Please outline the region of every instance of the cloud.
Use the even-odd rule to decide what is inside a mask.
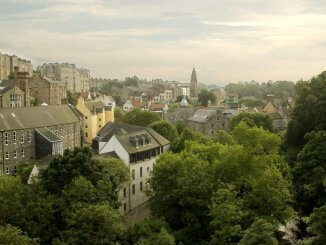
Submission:
[[[273,0],[203,0],[199,2],[195,0],[68,0],[0,0],[0,22],[2,35],[0,41],[1,52],[15,53],[31,59],[36,66],[46,62],[70,62],[85,67],[90,67],[93,76],[122,78],[131,75],[136,75],[143,78],[160,78],[188,82],[192,67],[197,67],[199,81],[210,83],[225,83],[229,81],[252,80],[265,81],[271,79],[297,80],[301,78],[308,78],[321,72],[325,65],[326,15],[325,16],[326,4],[320,0]]]

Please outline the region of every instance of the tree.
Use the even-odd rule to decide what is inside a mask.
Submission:
[[[325,177],[326,175],[326,131],[321,131],[317,132],[313,131],[313,132],[306,134],[305,139],[307,142],[300,153],[298,155],[298,159],[296,164],[293,170],[294,174],[294,184],[296,191],[298,206],[303,213],[303,214],[308,215],[312,212],[314,207],[319,207],[326,203]]]
[[[60,240],[66,244],[114,244],[119,238],[123,232],[123,228],[122,217],[117,210],[112,209],[108,203],[103,203],[101,204],[89,205],[76,210],[69,214],[67,221],[67,229],[62,232],[60,236]]]
[[[273,233],[274,233],[276,229],[275,226],[263,219],[256,219],[254,223],[251,226],[245,233],[243,238],[240,242],[239,245],[277,245],[278,243]]]
[[[125,113],[121,108],[117,107],[115,107],[114,110],[114,121],[120,123],[122,122],[122,119]]]
[[[155,217],[163,217],[173,231],[177,243],[181,242],[185,244],[198,244],[208,242],[215,244],[235,244],[241,240],[243,232],[249,228],[256,218],[264,218],[273,224],[284,224],[294,215],[291,205],[292,199],[288,174],[288,167],[282,156],[279,155],[280,137],[261,128],[250,128],[245,123],[241,123],[228,135],[222,135],[217,139],[212,140],[201,136],[186,128],[181,136],[176,140],[175,147],[177,153],[167,153],[162,155],[155,166],[150,181],[149,195],[152,197],[150,205],[152,213]]]
[[[315,208],[313,213],[310,216],[308,221],[309,225],[308,231],[312,233],[316,236],[312,238],[311,244],[316,245],[321,245],[326,244],[326,205],[323,205],[323,206],[319,208]]]
[[[201,93],[198,93],[198,101],[201,105],[206,107],[208,104],[209,99],[213,105],[214,103],[215,105],[217,98],[215,94],[205,89],[204,89],[199,92]]]
[[[75,95],[69,90],[67,90],[67,99],[68,103],[72,105],[76,105],[77,101],[77,99]]]
[[[125,236],[127,236],[127,239],[130,244],[145,245],[157,244],[162,245],[171,245],[175,244],[175,241],[173,236],[168,232],[168,228],[166,223],[161,219],[156,219],[152,217],[147,220],[145,220],[139,223],[135,224],[135,226],[129,229],[129,230]]]
[[[258,113],[254,113],[242,112],[231,119],[231,129],[233,129],[242,121],[243,121],[250,127],[262,127],[262,128],[271,132],[273,132],[273,124],[272,120],[269,115],[265,114]]]
[[[288,158],[294,166],[297,155],[302,149],[306,142],[304,137],[306,133],[313,131],[326,131],[326,100],[325,96],[326,92],[326,72],[322,72],[321,74],[313,78],[309,81],[300,81],[295,86],[296,94],[295,105],[291,114],[291,121],[289,122],[287,131],[285,137],[284,147]]]
[[[0,244],[3,245],[35,245],[39,244],[39,243],[38,239],[28,237],[27,235],[18,228],[10,225],[5,225],[7,226],[0,226]]]
[[[160,119],[159,115],[154,112],[148,111],[144,111],[140,109],[134,109],[130,111],[123,115],[122,119],[123,123],[128,124],[139,126],[147,127],[148,126],[152,123],[156,121],[159,121]]]
[[[156,121],[152,123],[148,126],[158,133],[167,139],[171,142],[173,142],[177,137],[178,136],[176,128],[173,125],[166,121]]]

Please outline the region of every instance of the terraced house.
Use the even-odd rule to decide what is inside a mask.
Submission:
[[[64,150],[80,146],[80,131],[81,119],[75,110],[67,105],[62,105],[58,106],[44,106],[1,109],[0,112],[0,174],[14,174],[18,166],[23,163],[30,163],[35,160],[42,159],[58,154],[62,154]]]

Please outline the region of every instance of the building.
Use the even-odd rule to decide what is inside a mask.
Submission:
[[[76,108],[84,117],[84,125],[83,129],[84,135],[84,142],[91,145],[93,139],[101,129],[103,127],[109,122],[114,122],[114,106],[105,106],[102,96],[93,101],[85,101],[84,98],[78,98]]]
[[[239,99],[237,94],[227,94],[229,95],[225,96],[224,101],[224,105],[226,108],[235,109],[239,108]]]
[[[263,107],[255,107],[254,110],[255,112],[269,114],[273,122],[273,126],[275,131],[278,132],[282,130],[286,129],[289,119],[289,111],[291,110],[291,106],[288,97],[284,94],[283,94],[281,102],[277,104],[274,99],[274,95],[268,93],[267,97],[267,101]]]
[[[54,80],[51,78],[42,77],[40,74],[36,74],[31,78],[29,80],[29,88],[31,96],[34,98],[34,104],[37,105],[47,104],[48,105],[57,105],[66,104],[67,102],[67,92],[66,85],[58,81]]]
[[[122,107],[125,112],[127,112],[133,109],[134,107],[133,108],[133,103],[129,100],[127,100],[123,105]]]
[[[47,64],[44,64],[38,67],[37,69],[43,77],[51,78],[60,82],[66,85],[67,89],[73,93],[84,92],[90,91],[89,90],[90,70],[76,67],[75,64],[63,63],[51,63]]]
[[[25,93],[11,80],[0,80],[0,108],[7,108],[20,107],[24,107],[25,105]]]
[[[148,201],[148,198],[145,193],[146,185],[146,180],[150,177],[150,173],[152,170],[159,155],[169,150],[170,144],[168,140],[153,130],[149,128],[123,124],[109,123],[99,131],[98,135],[93,141],[92,148],[96,153],[101,155],[108,154],[115,155],[123,161],[129,169],[130,175],[131,177],[130,184],[124,187],[119,194],[119,199],[122,204],[119,210],[123,213],[128,212],[138,207]]]
[[[186,126],[191,129],[195,131],[200,132],[207,136],[212,137],[220,130],[228,131],[230,122],[228,118],[224,115],[222,110],[199,109],[195,111],[193,115],[187,118],[186,122]]]
[[[191,76],[190,87],[190,95],[192,98],[196,98],[197,96],[198,91],[197,90],[197,78],[195,69],[193,68]]]
[[[36,159],[41,159],[50,155],[61,154],[64,150],[80,146],[80,129],[81,121],[72,108],[67,105],[62,105],[58,106],[46,106],[0,109],[0,167],[0,174],[14,174],[17,168],[21,163],[27,163]]]
[[[14,73],[14,68],[18,66],[19,71],[26,72],[27,72],[30,78],[33,74],[33,66],[31,62],[32,61],[25,60],[18,57],[14,55],[2,54],[0,51],[0,80],[10,79],[8,77]]]

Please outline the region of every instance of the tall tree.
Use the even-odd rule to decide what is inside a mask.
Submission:
[[[319,75],[313,78],[309,81],[301,81],[297,83],[295,87],[297,95],[295,101],[295,106],[293,109],[291,116],[291,121],[289,122],[284,144],[288,158],[294,163],[299,152],[303,147],[306,142],[304,135],[309,132],[314,131],[326,131],[326,72],[324,72]]]
[[[261,127],[268,131],[273,132],[273,124],[272,120],[269,115],[265,114],[258,113],[254,113],[242,112],[231,119],[231,129],[233,129],[242,121],[244,121],[248,126],[253,127]]]
[[[148,126],[158,133],[167,139],[171,142],[172,142],[176,139],[178,135],[175,126],[166,121],[156,121],[152,123]]]
[[[148,126],[152,123],[156,121],[159,121],[160,119],[159,115],[157,113],[149,111],[145,111],[138,109],[134,109],[130,111],[123,115],[122,119],[123,123],[128,124],[139,126],[147,127]]]
[[[311,243],[311,244],[316,245],[322,245],[326,244],[326,205],[323,206],[315,209],[314,208],[314,212],[310,215],[309,220],[309,226],[308,231],[309,231],[315,235],[316,236],[312,238]]]
[[[39,244],[39,243],[38,239],[34,239],[29,237],[23,232],[18,228],[10,225],[5,225],[7,226],[0,226],[0,244],[3,245],[35,245]]]
[[[215,104],[217,98],[215,94],[205,89],[201,90],[198,94],[198,101],[201,105],[206,107],[208,105],[208,101],[209,101],[213,104]]]
[[[294,169],[294,184],[296,192],[297,200],[300,209],[304,215],[308,215],[312,212],[314,207],[319,207],[326,203],[326,189],[325,191],[326,177],[326,132],[324,131],[317,132],[313,132],[306,134],[305,139],[307,142],[300,153],[298,155],[298,159]]]

